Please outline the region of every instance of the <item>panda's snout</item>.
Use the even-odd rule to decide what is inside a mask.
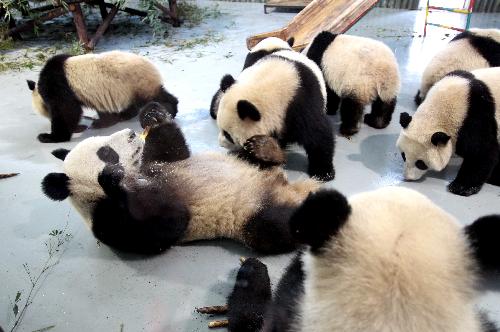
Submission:
[[[130,130],[129,135],[129,140],[133,140],[136,136],[136,134],[134,130]]]

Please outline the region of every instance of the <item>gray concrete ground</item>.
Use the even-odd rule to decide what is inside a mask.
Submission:
[[[2,245],[0,256],[0,326],[9,331],[16,320],[13,310],[18,290],[21,294],[17,304],[21,309],[30,290],[30,279],[23,265],[27,265],[33,277],[37,276],[49,256],[46,243],[60,245],[51,254],[49,264],[59,263],[47,270],[37,282],[32,303],[26,312],[19,331],[32,331],[48,327],[55,331],[207,331],[207,318],[194,313],[195,306],[222,304],[231,288],[240,256],[253,256],[252,252],[230,241],[205,241],[176,247],[157,257],[147,258],[120,254],[98,244],[69,202],[55,203],[44,197],[40,189],[40,181],[47,173],[60,170],[60,162],[49,154],[51,150],[61,147],[71,148],[86,137],[110,133],[126,127],[139,129],[138,121],[132,120],[105,130],[88,130],[64,144],[41,144],[36,139],[37,134],[49,130],[49,122],[32,112],[29,92],[24,79],[37,77],[39,68],[32,71],[4,73],[0,75],[0,110],[2,114],[0,125],[0,173],[19,172],[20,176],[0,181],[0,230]],[[336,179],[326,185],[337,189],[348,195],[388,185],[398,185],[413,188],[425,194],[465,224],[484,214],[500,213],[500,188],[488,185],[477,195],[467,198],[452,195],[446,191],[446,184],[456,175],[458,159],[441,174],[431,173],[422,181],[411,183],[402,182],[402,161],[395,144],[399,129],[397,118],[401,111],[414,112],[413,100],[424,65],[431,55],[446,43],[448,30],[432,29],[426,41],[418,37],[423,27],[422,12],[375,9],[349,32],[371,37],[387,42],[397,56],[403,80],[403,86],[394,119],[386,130],[376,130],[365,126],[351,141],[338,136],[334,163],[337,171]],[[206,45],[198,45],[188,49],[147,42],[148,35],[113,37],[105,35],[97,51],[112,49],[133,50],[149,57],[160,69],[169,90],[180,98],[180,111],[178,119],[193,151],[218,150],[216,126],[207,113],[210,100],[223,73],[238,74],[246,52],[244,41],[247,36],[280,27],[292,18],[295,13],[279,13],[263,14],[262,3],[220,3],[220,8],[224,14],[193,29],[181,28],[173,33],[173,39],[188,40],[208,33],[216,37]],[[496,321],[500,323],[500,283],[497,277],[486,281],[479,305],[488,311]],[[291,178],[305,176],[306,158],[302,149],[292,148],[289,154],[289,173]],[[275,282],[289,259],[289,255],[263,257]],[[484,27],[500,26],[499,15],[478,15],[473,16],[473,26]],[[53,230],[62,230],[63,234],[48,234]],[[69,239],[63,238],[66,233],[71,235]]]

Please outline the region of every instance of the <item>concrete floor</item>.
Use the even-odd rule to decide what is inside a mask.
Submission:
[[[50,155],[51,150],[61,147],[71,148],[86,137],[110,133],[126,127],[140,129],[135,119],[104,130],[88,130],[64,144],[41,144],[36,139],[37,133],[49,131],[49,122],[33,113],[25,78],[36,79],[38,70],[0,74],[0,110],[3,114],[0,126],[0,173],[19,172],[20,176],[0,181],[0,230],[2,245],[0,260],[0,325],[9,331],[15,320],[13,308],[17,292],[21,291],[19,306],[23,305],[31,284],[22,264],[27,263],[33,274],[37,274],[47,258],[46,242],[55,240],[49,233],[55,228],[71,235],[71,239],[60,246],[50,262],[60,262],[48,270],[38,282],[34,298],[25,315],[19,331],[32,331],[48,327],[55,331],[207,331],[207,318],[194,313],[195,306],[222,304],[231,288],[240,256],[254,256],[252,252],[230,241],[204,241],[174,248],[159,257],[147,258],[120,254],[98,244],[69,202],[55,203],[44,197],[39,188],[41,179],[49,172],[60,171],[60,162]],[[388,185],[399,185],[415,189],[425,194],[465,224],[482,215],[500,212],[500,188],[486,184],[479,194],[468,198],[452,195],[446,191],[446,185],[457,173],[457,160],[441,174],[430,174],[420,182],[402,183],[402,160],[394,144],[400,129],[397,120],[399,112],[414,112],[413,100],[425,62],[452,36],[445,37],[448,30],[432,29],[426,41],[418,37],[422,29],[422,12],[375,9],[349,32],[383,40],[393,49],[401,67],[403,86],[394,119],[386,130],[376,130],[365,126],[351,141],[338,136],[334,163],[337,171],[336,179],[328,185],[348,195]],[[222,42],[199,46],[182,52],[163,45],[139,46],[146,36],[134,38],[105,36],[99,45],[99,51],[116,48],[125,50],[135,48],[152,59],[162,72],[167,86],[180,100],[178,120],[194,152],[209,150],[223,150],[217,146],[216,126],[209,116],[207,107],[223,73],[238,74],[246,52],[243,40],[249,35],[282,27],[295,13],[279,13],[263,14],[262,4],[220,2],[223,16],[192,29],[182,28],[175,31],[176,38],[190,38],[210,31],[225,38]],[[500,323],[500,282],[494,278],[487,280],[479,304],[488,311],[496,321]],[[290,178],[305,176],[306,160],[303,150],[292,148],[289,157]],[[263,257],[275,282],[288,261],[289,255]],[[499,15],[474,14],[472,26],[483,27],[500,26]]]

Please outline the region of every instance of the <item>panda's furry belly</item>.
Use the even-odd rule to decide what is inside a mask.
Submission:
[[[269,194],[273,187],[273,182],[279,181],[279,172],[265,172],[261,170],[235,158],[224,155],[210,153],[192,157],[186,160],[166,165],[164,170],[168,174],[170,184],[173,185],[190,210],[191,217],[186,234],[181,242],[186,242],[201,239],[228,237],[242,240],[242,231],[247,220],[260,209],[262,200]]]

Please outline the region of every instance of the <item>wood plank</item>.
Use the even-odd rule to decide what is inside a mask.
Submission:
[[[314,0],[298,14],[282,29],[260,34],[247,38],[247,47],[250,49],[254,46],[261,40],[270,36],[275,36],[287,40],[293,36],[295,40],[294,49],[300,50],[307,46],[318,33],[325,30],[334,33],[343,33],[347,30],[370,10],[379,0]]]

